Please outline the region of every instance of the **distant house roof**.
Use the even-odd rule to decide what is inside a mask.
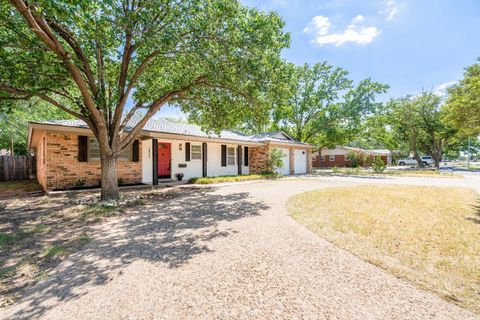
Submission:
[[[307,145],[309,144],[307,144],[294,139],[282,131],[273,131],[275,132],[271,132],[256,134],[252,135],[251,138],[257,141],[262,142],[269,142],[281,144]]]
[[[143,131],[190,136],[212,138],[250,142],[256,143],[263,142],[270,142],[280,144],[289,144],[309,146],[309,145],[296,140],[295,140],[286,134],[280,131],[259,134],[251,135],[246,135],[240,132],[233,130],[223,130],[218,134],[212,132],[208,133],[202,130],[200,126],[192,124],[180,123],[164,119],[150,119],[143,128]],[[81,120],[52,120],[48,121],[41,121],[33,122],[39,124],[71,127],[88,129],[87,124]],[[129,132],[139,120],[139,118],[132,118],[126,126],[125,131]]]

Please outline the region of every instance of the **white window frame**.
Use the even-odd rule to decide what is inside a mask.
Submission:
[[[330,162],[334,162],[335,160],[335,155],[329,155],[329,160]]]
[[[349,161],[348,155],[344,155],[344,157],[345,161]]]
[[[321,162],[325,162],[325,155],[321,155]]]
[[[200,144],[192,144],[191,142],[190,151],[190,160],[193,161],[201,161],[202,159],[202,145]],[[199,155],[199,157],[197,158],[194,157],[194,151],[193,152],[194,147],[198,147],[199,149],[199,154],[196,153],[198,152],[195,152],[196,155]]]
[[[227,166],[236,166],[237,160],[237,154],[236,148],[231,146],[227,146],[226,150]],[[231,154],[229,157],[229,149],[233,149],[233,164],[228,160],[231,160]]]

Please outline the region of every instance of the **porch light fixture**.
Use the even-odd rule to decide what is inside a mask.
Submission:
[[[181,152],[182,148],[182,143],[180,143],[179,145],[179,149]]]

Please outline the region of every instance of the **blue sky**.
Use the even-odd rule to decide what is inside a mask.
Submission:
[[[440,95],[448,85],[462,77],[463,68],[474,63],[476,58],[480,56],[480,0],[327,0],[323,1],[275,0],[242,0],[243,4],[269,11],[276,11],[286,22],[286,29],[291,35],[291,46],[282,53],[286,60],[299,64],[326,61],[330,64],[346,69],[353,80],[358,81],[367,77],[390,85],[389,91],[381,100],[417,93],[423,89],[437,91]],[[165,107],[157,116],[182,116],[181,112],[170,107]]]

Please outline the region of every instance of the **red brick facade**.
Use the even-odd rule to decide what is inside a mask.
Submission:
[[[44,137],[39,142],[36,149],[37,165],[37,178],[41,186],[46,190],[65,189],[83,186],[99,186],[101,179],[101,170],[100,161],[78,162],[78,136],[74,134],[63,134],[46,132]],[[138,162],[124,161],[118,161],[117,165],[118,179],[120,184],[141,183],[142,174],[141,149],[139,155],[140,158]]]
[[[347,159],[345,155],[336,155],[332,156],[334,159],[329,158],[332,157],[328,155],[326,155],[321,157],[318,155],[316,155],[313,160],[313,167],[327,167],[325,168],[334,167],[351,167],[350,160]],[[388,164],[387,156],[381,156],[381,158],[386,165]],[[375,157],[373,154],[371,158],[372,163],[375,159]],[[362,163],[361,166],[365,166],[368,164]]]

